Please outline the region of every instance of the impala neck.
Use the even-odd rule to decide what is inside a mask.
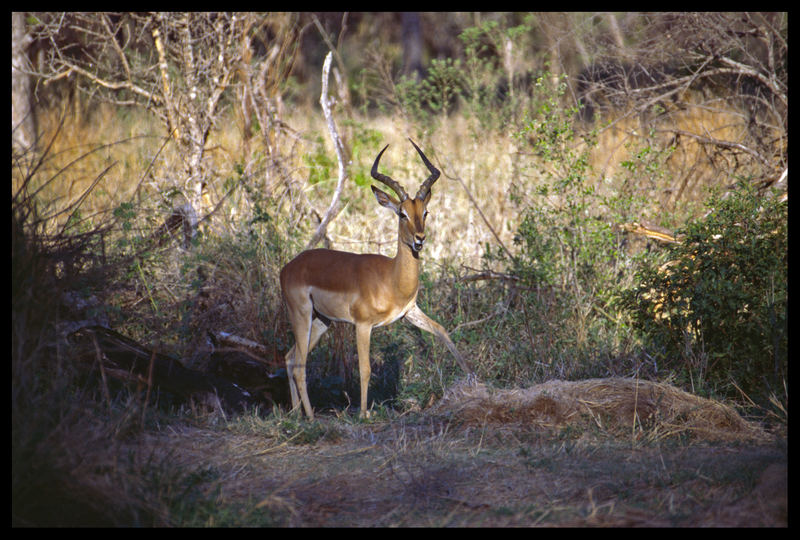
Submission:
[[[411,296],[416,294],[419,283],[420,264],[419,253],[415,253],[401,238],[398,242],[398,248],[397,253],[394,259],[394,281],[399,292],[404,295]]]

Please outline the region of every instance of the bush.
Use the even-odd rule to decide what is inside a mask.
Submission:
[[[534,82],[533,111],[526,112],[516,135],[521,147],[529,147],[533,154],[529,161],[523,158],[518,161],[520,173],[512,186],[511,199],[519,209],[520,221],[515,232],[513,252],[487,249],[487,260],[498,260],[516,280],[522,339],[530,349],[528,374],[530,378],[567,378],[608,375],[608,370],[628,369],[621,364],[614,367],[608,360],[625,354],[627,329],[620,323],[618,303],[619,291],[632,278],[627,253],[621,250],[621,233],[613,224],[637,204],[637,198],[611,190],[605,196],[597,187],[588,157],[594,143],[594,133],[579,135],[574,125],[577,110],[559,105],[567,88],[563,79],[553,88],[549,74],[544,74]]]
[[[635,327],[645,334],[648,344],[662,364],[688,378],[694,389],[715,392],[731,396],[737,393],[734,384],[750,396],[766,397],[772,391],[778,391],[787,371],[787,262],[788,254],[787,205],[778,198],[759,197],[753,188],[743,184],[726,198],[714,195],[707,204],[709,211],[706,216],[687,225],[683,242],[669,247],[669,262],[660,266],[645,264],[639,270],[639,286],[629,292],[625,302],[631,311]]]
[[[468,122],[470,135],[477,140],[483,139],[487,131],[506,131],[511,125],[514,130],[530,100],[529,84],[534,75],[532,70],[514,71],[518,58],[529,46],[528,39],[534,17],[528,16],[521,25],[506,28],[496,21],[488,20],[479,25],[467,28],[458,36],[463,46],[463,58],[432,58],[424,77],[420,79],[416,76],[401,76],[394,87],[392,101],[405,119],[416,124],[422,132],[436,131],[452,112],[459,112]]]

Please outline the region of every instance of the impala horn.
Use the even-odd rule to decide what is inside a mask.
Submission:
[[[388,143],[380,152],[376,158],[371,170],[371,176],[375,179],[381,182],[393,190],[398,196],[401,203],[407,199],[408,199],[408,195],[402,186],[397,182],[388,176],[378,172],[377,168],[382,155],[388,147]]]
[[[416,149],[422,160],[431,173],[431,174],[423,183],[420,187],[415,197],[417,199],[423,200],[428,194],[431,187],[440,176],[440,171],[433,166],[419,147],[409,137],[409,140],[414,147]]]

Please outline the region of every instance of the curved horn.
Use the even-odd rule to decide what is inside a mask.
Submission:
[[[421,157],[424,163],[431,173],[431,175],[423,182],[418,191],[415,198],[420,199],[424,199],[427,195],[431,187],[440,176],[440,171],[433,166],[418,146],[409,137],[409,140]]]
[[[380,159],[382,155],[389,145],[387,144],[380,152],[377,156],[371,170],[371,176],[375,179],[381,182],[392,189],[398,196],[402,202],[409,198],[403,187],[397,182],[388,176],[380,173],[377,170]]]

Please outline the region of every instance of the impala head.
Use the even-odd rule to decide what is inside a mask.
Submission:
[[[377,170],[381,156],[388,147],[388,143],[381,151],[376,158],[371,171],[372,177],[392,189],[397,194],[398,200],[372,185],[372,189],[379,203],[383,206],[392,209],[399,217],[399,241],[410,248],[415,257],[423,247],[425,237],[425,219],[428,213],[426,208],[431,196],[430,188],[439,177],[440,173],[430,162],[417,145],[410,139],[411,143],[417,151],[431,174],[421,185],[415,197],[411,199],[400,184],[388,176],[381,174]]]

